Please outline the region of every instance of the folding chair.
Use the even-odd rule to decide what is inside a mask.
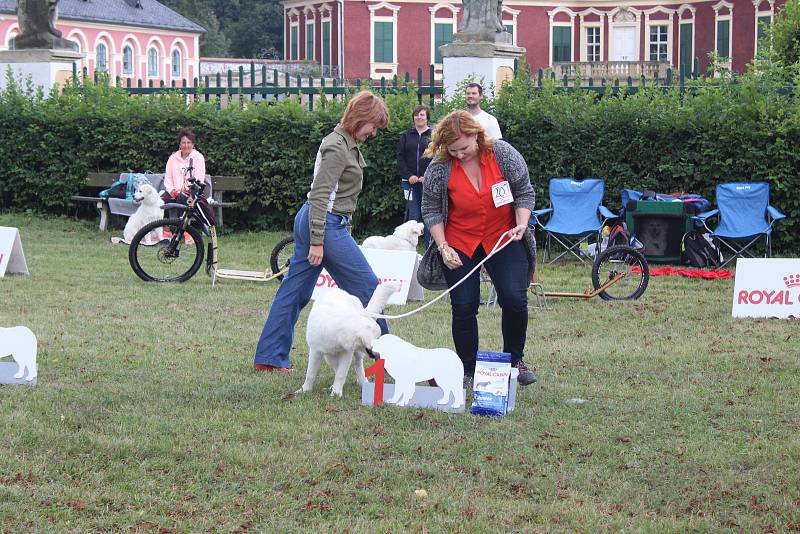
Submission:
[[[595,178],[580,180],[569,178],[552,178],[549,183],[550,208],[533,211],[529,226],[534,229],[539,226],[545,233],[545,256],[550,259],[550,251],[553,239],[564,248],[564,252],[547,262],[553,263],[567,254],[572,254],[582,262],[586,262],[580,253],[580,245],[595,235],[599,244],[601,230],[607,221],[618,216],[601,204],[604,193],[604,180]],[[541,218],[545,215],[549,215],[547,222],[543,223]]]
[[[761,238],[765,240],[764,257],[771,257],[771,233],[774,222],[782,219],[786,216],[769,204],[769,184],[765,182],[737,182],[717,184],[716,197],[717,208],[693,217],[702,224],[716,241],[723,244],[734,253],[724,262],[723,267],[738,257],[755,257],[751,249]],[[712,230],[708,225],[709,220],[716,216],[720,217],[717,226]]]

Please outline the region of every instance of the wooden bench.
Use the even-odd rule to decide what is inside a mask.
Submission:
[[[223,200],[224,192],[241,191],[245,190],[245,181],[243,176],[206,176],[211,182],[212,198],[208,201],[215,211],[218,228],[223,226],[222,208],[227,207],[235,207],[239,203]],[[98,196],[76,195],[71,197],[72,201],[94,203],[100,214],[99,229],[106,232],[111,213],[108,201]],[[103,190],[108,188],[119,178],[121,174],[109,173],[93,173],[88,173],[84,187],[86,189],[92,189]]]

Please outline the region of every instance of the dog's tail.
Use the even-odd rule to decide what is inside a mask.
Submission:
[[[392,294],[400,290],[401,285],[400,282],[394,281],[387,281],[378,285],[375,290],[366,308],[366,311],[375,314],[380,314],[383,310]]]

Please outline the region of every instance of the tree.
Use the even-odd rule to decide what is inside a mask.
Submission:
[[[766,55],[769,61],[780,64],[787,67],[800,64],[800,0],[788,0],[778,13],[773,24],[767,31],[767,37],[766,41],[769,45]]]

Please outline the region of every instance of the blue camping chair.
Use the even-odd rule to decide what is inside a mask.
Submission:
[[[550,208],[533,211],[529,226],[541,228],[546,233],[545,247],[546,257],[550,258],[550,251],[553,239],[566,250],[547,262],[551,264],[567,254],[572,254],[584,263],[585,259],[580,255],[580,245],[591,237],[596,235],[598,244],[600,240],[600,233],[607,220],[615,218],[618,216],[601,204],[604,193],[604,180],[595,178],[580,180],[569,178],[552,178],[549,183]],[[543,223],[541,218],[545,215],[549,215],[547,222]]]
[[[751,249],[761,238],[765,240],[764,258],[771,256],[771,233],[774,222],[782,219],[786,216],[769,204],[769,184],[765,182],[737,182],[717,184],[716,197],[717,209],[702,213],[692,218],[702,223],[716,241],[723,244],[734,253],[721,265],[724,266],[738,257],[754,257]],[[720,217],[717,226],[712,230],[708,225],[709,220],[716,216]]]

